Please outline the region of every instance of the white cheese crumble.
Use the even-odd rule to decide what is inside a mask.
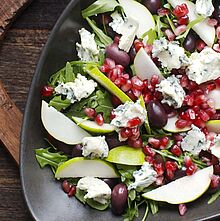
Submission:
[[[205,17],[207,17],[211,16],[214,11],[214,7],[212,3],[212,0],[196,0],[196,13]]]
[[[126,17],[123,19],[121,15],[117,12],[115,12],[110,16],[114,19],[113,20],[109,25],[115,32],[122,35],[119,42],[119,48],[127,52],[129,52],[130,49],[132,45],[138,29],[139,25],[137,21],[131,17]]]
[[[212,48],[208,47],[204,48],[200,53],[196,52],[192,53],[190,57],[190,63],[187,69],[186,70],[186,74],[188,75],[189,79],[194,81],[198,84],[201,84],[208,81],[217,79],[220,75],[220,53],[215,52]]]
[[[84,137],[82,141],[82,155],[85,157],[89,157],[93,159],[94,158],[104,158],[108,156],[109,148],[104,136],[100,136],[96,137]]]
[[[98,58],[99,52],[99,50],[94,38],[95,36],[95,35],[90,33],[90,32],[83,28],[79,30],[79,32],[81,40],[81,44],[77,43],[76,44],[76,48],[78,53],[78,57],[83,61],[91,61],[98,62],[99,56]]]
[[[94,92],[96,87],[97,87],[97,83],[91,79],[89,80],[84,76],[80,74],[77,74],[77,78],[72,82],[62,83],[58,85],[55,89],[55,92],[58,94],[66,95],[67,100],[68,99],[73,103],[77,101],[79,101],[83,98],[87,98],[88,97]]]
[[[174,41],[170,42],[165,38],[163,37],[158,40],[155,40],[153,44],[152,56],[155,58],[156,57],[158,58],[161,63],[163,67],[167,68],[168,70],[177,69],[184,67],[188,64],[188,57],[185,55],[184,48],[179,46],[178,44],[179,43]]]
[[[133,177],[135,178],[135,182],[131,184],[128,186],[128,190],[133,189],[141,188],[141,189],[145,188],[149,186],[156,181],[157,174],[156,172],[148,162],[144,162],[144,163],[141,168],[142,169],[133,172]]]
[[[192,125],[192,128],[187,134],[184,138],[181,143],[181,148],[182,146],[183,151],[187,151],[191,153],[196,156],[200,153],[201,150],[208,150],[210,146],[211,142],[206,140],[205,134],[197,127],[194,125]]]
[[[147,114],[146,110],[142,107],[139,100],[135,103],[131,102],[127,102],[124,104],[120,105],[115,109],[113,110],[115,115],[115,118],[109,123],[117,127],[127,127],[127,125],[128,121],[134,118],[138,117],[141,121],[142,123],[146,120]]]
[[[93,200],[102,204],[104,204],[109,203],[111,196],[111,190],[109,186],[103,181],[97,178],[91,177],[84,177],[79,180],[77,184],[77,188],[79,188],[79,189],[87,192],[85,196],[84,195],[84,199],[93,199]]]
[[[184,90],[180,84],[179,79],[173,75],[163,80],[157,85],[157,90],[161,92],[164,98],[163,97],[162,103],[166,103],[170,106],[174,106],[174,108],[180,108],[182,105],[186,94]]]

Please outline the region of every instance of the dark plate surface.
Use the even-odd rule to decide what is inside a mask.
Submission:
[[[91,1],[73,0],[68,6],[61,16],[54,28],[46,45],[39,61],[29,94],[24,119],[21,139],[20,170],[23,190],[26,202],[31,213],[35,220],[40,221],[82,221],[93,220],[102,221],[123,220],[123,218],[113,216],[110,211],[103,212],[99,212],[83,205],[73,198],[68,198],[66,194],[61,190],[60,183],[55,180],[53,175],[49,168],[43,169],[40,168],[35,158],[34,151],[35,148],[45,147],[46,143],[42,140],[45,136],[45,132],[41,123],[40,116],[40,106],[41,102],[40,95],[40,90],[47,81],[50,75],[65,65],[66,61],[72,61],[75,57],[75,53],[74,46],[76,41],[78,41],[78,31],[83,25],[83,21],[80,14],[81,9],[86,7]],[[177,206],[165,207],[160,209],[159,214],[154,216],[149,216],[147,220],[158,221],[175,221],[210,220],[214,218],[220,217],[220,200],[210,205],[207,205],[208,196],[205,196],[188,206],[188,211],[184,217],[180,217],[178,213]],[[144,211],[140,210],[140,219]]]

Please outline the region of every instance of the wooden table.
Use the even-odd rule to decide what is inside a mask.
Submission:
[[[29,88],[39,57],[43,47],[47,40],[48,36],[56,21],[70,0],[33,0],[33,2],[22,14],[16,21],[7,33],[4,40],[0,44],[0,80],[2,80],[6,89],[13,100],[22,112],[24,111]],[[19,175],[19,170],[9,155],[4,149],[2,144],[0,142],[0,221],[10,221],[14,220],[19,221],[28,221],[33,220],[27,209],[23,199]]]

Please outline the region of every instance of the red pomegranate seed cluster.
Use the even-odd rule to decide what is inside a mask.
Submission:
[[[46,85],[42,88],[41,92],[41,96],[46,97],[51,97],[53,95],[54,89],[52,86]]]
[[[62,188],[65,193],[68,194],[69,197],[71,197],[75,195],[76,191],[76,186],[75,186],[71,184],[66,180],[65,179],[62,183]]]
[[[86,108],[85,107],[84,112],[90,119],[94,119],[96,123],[100,126],[102,126],[104,123],[104,118],[102,113],[98,113],[98,115],[95,110],[96,109],[90,108]]]
[[[184,160],[186,169],[186,175],[188,175],[189,176],[194,174],[197,170],[197,166],[193,163],[192,159],[188,156],[185,156]]]

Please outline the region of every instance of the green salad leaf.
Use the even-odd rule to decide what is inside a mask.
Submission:
[[[70,100],[68,99],[62,99],[62,97],[60,94],[59,96],[55,96],[50,100],[49,105],[49,106],[53,106],[55,108],[59,111],[64,110],[70,106],[71,104]]]
[[[61,152],[53,152],[49,151],[53,148],[49,147],[48,148],[44,148],[36,149],[35,151],[35,155],[38,162],[41,168],[43,168],[48,165],[52,167],[52,169],[57,169],[59,165],[67,161],[68,159],[68,157]]]
[[[213,194],[212,195],[208,202],[208,204],[211,204],[217,200],[220,196],[220,190],[217,191]]]
[[[120,5],[116,0],[110,0],[112,1],[106,0],[98,0],[96,1],[88,7],[86,9],[82,10],[82,14],[83,18],[89,17],[95,15],[102,13],[114,11],[114,10],[117,6],[121,6]]]

